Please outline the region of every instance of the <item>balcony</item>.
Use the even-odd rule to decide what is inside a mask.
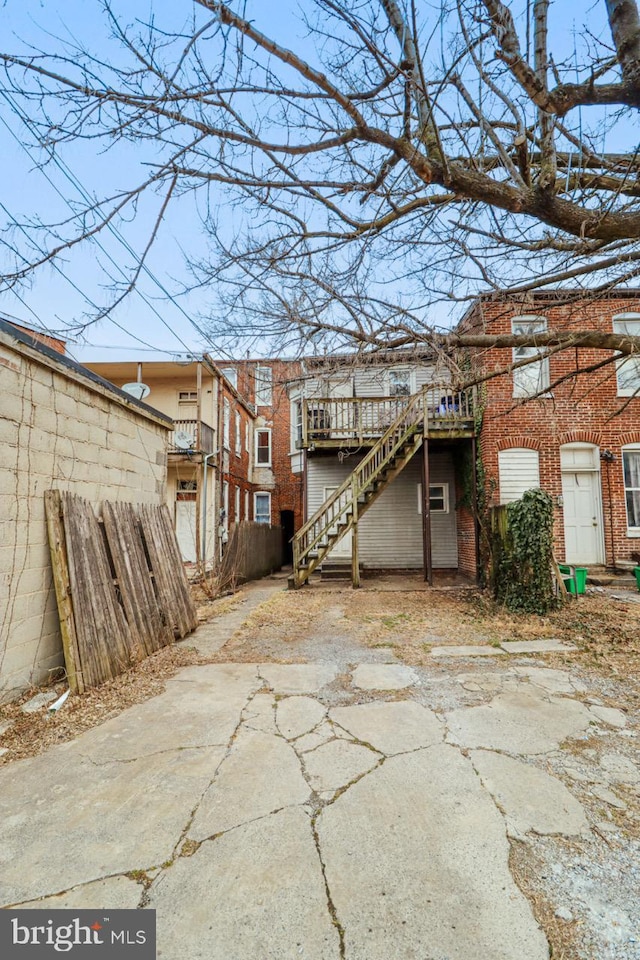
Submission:
[[[203,421],[193,420],[174,420],[174,431],[170,439],[168,453],[187,456],[213,454],[215,447],[215,430]]]
[[[302,420],[298,447],[310,449],[372,446],[386,431],[408,404],[410,397],[317,398],[304,399],[302,409]],[[420,391],[423,398],[422,413],[425,434],[431,438],[453,438],[473,436],[475,431],[473,393],[452,390],[450,386],[432,384]]]

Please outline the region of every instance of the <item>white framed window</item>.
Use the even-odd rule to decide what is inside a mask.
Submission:
[[[245,489],[244,498],[244,516],[245,520],[249,520],[249,506],[250,500],[249,495],[249,491]]]
[[[255,402],[256,406],[271,406],[272,402],[272,367],[259,365],[255,369]]]
[[[178,391],[178,401],[179,405],[196,405],[198,396],[197,391],[184,390],[182,391]]]
[[[271,429],[257,429],[256,434],[255,463],[257,467],[266,467],[271,466]]]
[[[539,451],[526,448],[509,448],[498,453],[500,503],[505,504],[520,499],[525,491],[540,487]]]
[[[616,361],[617,392],[619,396],[633,396],[640,391],[640,354],[622,358]],[[617,315],[613,319],[613,332],[621,334],[626,334],[632,336],[640,336],[640,313],[626,313]]]
[[[251,448],[250,447],[250,424],[249,420],[245,420],[245,449],[248,454]]]
[[[234,519],[236,523],[240,522],[241,495],[241,491],[239,486],[235,486],[234,505]]]
[[[449,513],[449,483],[442,483],[438,484],[429,484],[429,509],[430,513],[440,513],[445,514]],[[418,514],[422,515],[422,484],[418,482],[417,486],[418,508]]]
[[[230,450],[230,403],[228,399],[224,398],[223,403],[223,445],[225,449]]]
[[[299,450],[298,444],[302,442],[303,436],[303,403],[299,400],[291,401],[290,408],[291,440],[291,453],[297,453]]]
[[[266,492],[258,492],[254,494],[254,521],[260,523],[271,524],[271,494]]]
[[[533,346],[514,347],[512,353],[513,363],[530,358],[540,358],[530,362],[523,366],[513,370],[513,396],[518,398],[534,396],[549,390],[550,384],[549,358],[545,354],[545,348]],[[517,335],[525,335],[533,337],[537,333],[547,332],[547,320],[543,317],[524,316],[512,319],[512,334]]]
[[[622,460],[627,522],[627,536],[640,537],[640,443],[622,448]]]
[[[222,505],[219,529],[219,534],[225,543],[228,538],[229,524],[229,485],[228,481],[224,481],[222,487]]]
[[[220,369],[222,373],[228,382],[237,390],[237,369],[234,367],[221,367]]]
[[[407,397],[411,395],[413,391],[413,380],[411,368],[405,367],[392,369],[388,371],[388,395],[394,397]]]
[[[241,418],[239,412],[236,411],[235,416],[235,450],[236,456],[240,457],[242,452],[241,435]]]

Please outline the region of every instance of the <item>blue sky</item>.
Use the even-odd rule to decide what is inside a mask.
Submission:
[[[207,311],[206,294],[179,295],[183,250],[194,249],[195,202],[188,196],[170,208],[163,230],[148,262],[151,275],[142,274],[137,291],[132,293],[112,317],[93,324],[69,351],[80,359],[110,359],[133,348],[148,356],[150,347],[173,353],[191,351],[198,352],[207,347],[191,319],[201,327],[198,315]],[[11,103],[0,97],[0,220],[12,224],[11,234],[23,242],[26,233],[15,224],[40,215],[46,221],[68,217],[72,209],[66,201],[79,202],[83,188],[90,195],[96,190],[134,186],[140,176],[139,157],[129,155],[131,148],[120,146],[110,153],[96,151],[93,144],[74,143],[41,171],[36,167],[41,155],[33,145],[33,138]],[[133,262],[129,251],[119,237],[106,230],[96,242],[60,260],[58,268],[44,266],[30,284],[2,297],[0,311],[36,327],[63,330],[103,301],[108,280],[105,271],[118,281],[123,279],[122,268]],[[3,50],[22,55],[31,46],[44,50],[58,49],[58,38],[70,37],[87,43],[93,49],[116,51],[114,44],[96,44],[96,38],[106,34],[105,18],[93,0],[61,0],[54,2],[27,0],[5,0],[2,11],[4,32]],[[137,16],[146,21],[152,9],[157,19],[181,28],[195,6],[188,0],[155,0],[151,2],[113,3],[129,23]],[[149,226],[159,210],[158,197],[143,198],[136,222],[119,231],[131,248],[139,254],[146,244]],[[285,3],[279,1],[268,5],[269,27],[284,36],[293,22]],[[175,294],[173,302],[164,292]]]
[[[86,330],[84,343],[70,344],[71,352],[80,359],[111,359],[138,349],[144,357],[151,348],[173,353],[201,350],[206,347],[192,321],[207,310],[207,296],[203,293],[166,299],[165,291],[177,293],[183,273],[182,250],[193,252],[203,248],[193,198],[187,195],[170,208],[161,236],[148,261],[151,275],[142,275],[138,287],[116,311],[112,320],[99,321]],[[120,145],[107,152],[96,151],[93,142],[68,144],[58,163],[52,161],[41,171],[36,167],[40,157],[28,128],[14,110],[15,104],[0,97],[0,204],[0,221],[13,223],[12,232],[18,240],[25,236],[18,225],[40,215],[44,221],[67,218],[82,193],[133,186],[139,180],[139,156],[131,146]],[[104,301],[109,275],[119,282],[133,258],[120,237],[105,231],[99,241],[67,256],[56,268],[45,266],[29,285],[7,294],[0,303],[0,310],[33,325],[62,330]],[[74,38],[107,55],[117,56],[117,46],[106,43],[106,22],[96,0],[5,0],[2,9],[4,51],[21,54],[30,46],[49,51],[59,48],[59,38]],[[250,18],[274,37],[313,56],[303,28],[292,14],[295,0],[264,0],[248,4]],[[180,29],[195,8],[200,17],[203,11],[189,0],[114,0],[113,7],[130,23],[136,16],[146,21],[152,10],[159,21]],[[145,247],[149,226],[158,211],[160,199],[150,195],[142,200],[137,219],[121,229],[127,244],[138,253]],[[556,28],[570,26],[576,13],[558,0],[554,4]],[[599,0],[577,14],[601,28],[603,1]],[[625,143],[627,131],[621,130],[621,143]]]

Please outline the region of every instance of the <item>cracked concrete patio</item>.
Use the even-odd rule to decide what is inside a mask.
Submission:
[[[340,960],[542,960],[549,957],[548,941],[510,870],[511,845],[544,838],[591,838],[594,815],[572,787],[587,775],[563,744],[632,735],[624,712],[588,700],[588,685],[571,669],[552,669],[540,658],[512,654],[497,658],[456,657],[431,667],[408,668],[383,650],[336,656],[330,637],[312,662],[301,663],[209,663],[181,669],[160,694],[47,753],[0,768],[0,906],[141,907],[158,911],[158,955],[171,960]],[[245,606],[199,629],[194,640],[201,652],[211,653],[282,585],[270,583],[252,591]],[[611,750],[596,785],[624,806],[624,788],[638,789],[640,769]],[[295,593],[290,600],[291,618],[296,618]]]

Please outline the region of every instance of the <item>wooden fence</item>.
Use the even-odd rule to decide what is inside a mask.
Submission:
[[[259,578],[281,568],[283,548],[283,532],[281,527],[254,522],[243,522],[232,526],[220,568],[219,578],[223,589],[236,583]]]
[[[67,674],[72,692],[80,693],[120,674],[131,665],[178,638],[182,638],[197,627],[197,617],[167,507],[104,502],[100,523],[90,503],[77,495],[53,490],[44,493],[50,548]]]

